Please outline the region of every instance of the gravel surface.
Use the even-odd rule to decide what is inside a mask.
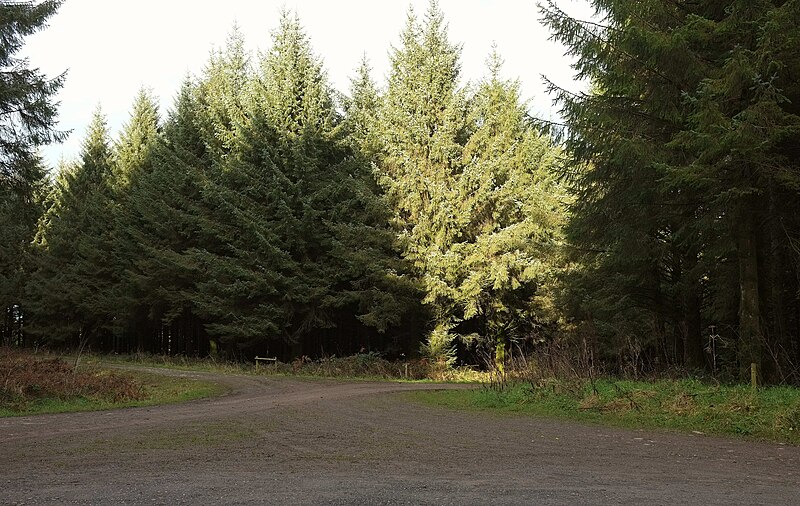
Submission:
[[[179,373],[223,383],[232,390],[222,397],[178,405],[97,412],[0,419],[0,504],[605,504],[657,505],[662,504],[800,504],[800,448],[771,443],[753,443],[698,435],[624,430],[531,417],[453,411],[415,404],[402,391],[459,387],[443,385],[328,381]]]

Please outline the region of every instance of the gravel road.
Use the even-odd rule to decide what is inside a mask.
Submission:
[[[402,391],[454,387],[442,385],[324,381],[179,373],[226,384],[231,392],[218,398],[177,405],[87,413],[0,419],[0,504],[548,504],[704,504],[800,504],[800,448],[695,435],[617,429],[530,417],[452,411],[415,404]]]

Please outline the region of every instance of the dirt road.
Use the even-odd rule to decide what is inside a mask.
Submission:
[[[526,417],[458,412],[418,405],[408,400],[401,391],[440,387],[436,385],[292,380],[280,378],[228,377],[191,373],[228,384],[232,392],[219,398],[179,405],[90,413],[0,419],[0,504],[574,504],[800,504],[800,447],[751,443],[703,436],[621,430]]]

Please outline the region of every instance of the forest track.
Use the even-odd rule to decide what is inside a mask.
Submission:
[[[421,383],[359,382],[226,375],[153,369],[161,374],[177,374],[219,382],[230,389],[224,396],[183,404],[109,411],[0,419],[0,504],[588,504],[797,504],[800,499],[800,448],[772,443],[756,443],[696,435],[625,430],[532,417],[449,411],[411,402],[401,392],[422,389],[460,388],[464,386]]]

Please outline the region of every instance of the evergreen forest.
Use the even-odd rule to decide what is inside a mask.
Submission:
[[[466,83],[461,74],[461,44],[449,37],[446,17],[435,0],[420,14],[410,9],[396,44],[388,49],[391,67],[380,83],[366,58],[352,74],[349,90],[334,90],[298,15],[285,9],[261,52],[252,54],[236,26],[197,75],[187,75],[166,112],[146,87],[132,101],[129,117],[120,134],[112,139],[102,108],[95,111],[78,157],[47,168],[38,148],[66,138],[56,127],[56,96],[68,75],[46,76],[18,54],[26,37],[44,28],[63,1],[0,2],[0,308],[0,341],[7,345],[123,353],[137,352],[237,359],[271,355],[283,360],[374,352],[390,359],[419,358],[446,365],[464,364],[503,369],[516,357],[536,357],[623,375],[691,369],[747,378],[754,363],[765,382],[800,384],[800,0],[592,0],[594,19],[573,19],[553,0],[539,3],[540,20],[574,60],[575,75],[590,85],[578,94],[547,80],[549,93],[564,120],[553,122],[536,118],[497,48],[487,55],[483,79]],[[536,48],[530,48],[530,66],[536,66]]]

